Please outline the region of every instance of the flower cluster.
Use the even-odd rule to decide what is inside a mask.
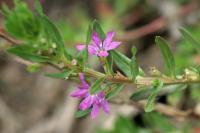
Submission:
[[[81,83],[75,91],[71,93],[71,96],[74,97],[79,98],[83,98],[83,100],[80,104],[79,108],[82,110],[88,110],[86,109],[92,108],[91,115],[92,118],[96,118],[96,117],[98,114],[100,108],[102,107],[105,113],[109,114],[109,106],[107,101],[105,98],[105,93],[102,91],[96,94],[90,94],[89,90],[90,86],[84,79],[84,75],[81,73],[79,74]],[[99,57],[106,57],[109,55],[108,51],[112,50],[118,47],[121,43],[122,42],[114,41],[113,40],[114,35],[115,37],[115,32],[110,32],[112,31],[108,32],[104,40],[102,41],[99,36],[97,32],[93,32],[92,35],[92,41],[90,45],[88,45],[88,53],[91,55],[95,55]],[[86,48],[86,45],[82,44],[78,45],[75,47],[80,51],[81,51]]]
[[[92,37],[92,42],[89,46],[88,44],[88,53],[91,55],[96,55],[100,57],[107,57],[109,55],[108,51],[112,50],[118,47],[121,43],[122,42],[114,41],[113,40],[114,35],[115,37],[115,32],[110,32],[112,31],[108,32],[104,40],[105,41],[101,41],[100,37],[98,36],[97,32],[93,32]],[[80,44],[81,45],[77,45],[76,48],[80,51],[84,49],[85,49],[86,45]]]
[[[96,94],[92,95],[91,95],[89,91],[90,85],[84,80],[84,76],[81,72],[79,75],[81,83],[74,92],[71,93],[71,96],[74,97],[79,98],[83,98],[83,100],[80,104],[79,108],[82,110],[86,110],[90,108],[92,108],[91,115],[91,116],[93,119],[96,118],[99,112],[99,109],[102,107],[105,113],[109,114],[109,106],[107,101],[106,101],[104,92],[102,91]]]

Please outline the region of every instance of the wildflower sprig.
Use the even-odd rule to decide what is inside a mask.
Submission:
[[[200,83],[200,70],[197,68],[186,68],[184,73],[181,76],[176,74],[175,62],[174,57],[170,49],[166,40],[161,37],[156,37],[155,42],[159,48],[164,59],[164,63],[166,67],[166,73],[161,72],[155,68],[149,73],[151,74],[147,76],[139,65],[136,56],[137,51],[135,47],[132,48],[132,57],[130,58],[116,50],[124,42],[114,41],[115,32],[110,31],[105,34],[101,26],[96,20],[91,22],[88,28],[85,44],[80,44],[76,45],[77,53],[72,55],[68,50],[68,48],[65,44],[61,35],[56,27],[43,12],[41,7],[37,0],[36,5],[36,12],[34,13],[28,9],[27,5],[21,1],[17,1],[14,10],[9,10],[7,6],[3,5],[3,11],[5,18],[5,31],[13,38],[19,40],[16,46],[10,47],[7,51],[26,60],[37,63],[37,66],[50,65],[60,70],[60,73],[52,74],[44,74],[47,76],[55,78],[68,79],[80,79],[80,84],[70,95],[73,97],[78,98],[82,100],[79,106],[79,112],[77,113],[77,117],[83,116],[91,112],[92,118],[96,118],[98,113],[101,108],[108,114],[110,113],[109,105],[108,102],[123,89],[126,84],[135,84],[139,90],[132,95],[130,99],[134,100],[142,97],[148,97],[145,107],[145,111],[148,112],[153,111],[156,98],[163,89],[169,87],[169,85],[176,85],[172,87],[178,88],[177,84]],[[104,72],[100,72],[91,68],[88,62],[89,56],[94,56],[99,59],[100,63],[104,69]],[[195,44],[195,48],[199,49],[200,43],[192,37],[190,33],[184,29],[181,29],[181,32],[185,38],[193,44]],[[115,64],[119,71],[113,71],[113,64]],[[15,23],[17,19],[19,23]]]

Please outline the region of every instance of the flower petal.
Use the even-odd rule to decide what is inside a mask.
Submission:
[[[106,112],[108,115],[110,112],[110,110],[108,102],[104,99],[101,104],[103,108],[104,112]]]
[[[110,44],[105,46],[104,49],[108,51],[116,48],[122,43],[120,42],[114,41],[116,42],[111,42]]]
[[[109,46],[112,41],[113,38],[115,34],[116,33],[111,31],[109,32],[108,32],[105,39],[103,43],[104,47],[105,47]]]
[[[89,93],[87,89],[78,89],[76,90],[71,93],[70,92],[70,96],[80,98],[82,98],[88,95],[88,93]]]
[[[98,104],[94,104],[92,109],[91,114],[92,119],[95,119],[97,116],[99,112],[100,106]]]
[[[104,98],[105,97],[105,93],[102,91],[98,93],[97,96],[99,98]]]
[[[86,81],[84,79],[84,74],[83,73],[79,73],[79,78],[81,82],[82,82]]]
[[[109,55],[110,54],[106,51],[99,51],[98,54],[99,57],[105,57]]]
[[[97,55],[98,51],[98,47],[94,45],[90,44],[92,45],[88,45],[88,51],[90,55]]]
[[[84,76],[83,73],[79,73],[79,77],[82,84],[80,87],[80,88],[84,88],[83,89],[85,88],[86,90],[88,86],[89,89],[89,84],[84,80]]]
[[[86,45],[82,44],[78,45],[76,45],[76,49],[79,51],[83,51],[81,50],[85,49]]]
[[[91,108],[91,106],[94,102],[94,97],[93,96],[89,96],[87,97],[81,102],[79,107],[81,110],[85,110],[89,108],[90,106]]]
[[[101,43],[101,39],[99,37],[97,32],[93,32],[92,35],[92,39],[94,43],[95,43],[97,47],[99,47]]]

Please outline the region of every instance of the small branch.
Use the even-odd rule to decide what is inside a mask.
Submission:
[[[23,42],[16,40],[8,35],[2,30],[4,29],[0,29],[0,37],[11,43],[13,45],[18,45],[23,44],[21,43]]]

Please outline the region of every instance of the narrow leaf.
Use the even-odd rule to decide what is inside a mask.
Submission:
[[[106,35],[105,34],[100,24],[95,20],[93,23],[93,27],[94,31],[96,31],[103,42],[103,40],[104,40]]]
[[[152,87],[148,88],[150,87],[146,88],[143,88],[139,90],[132,94],[130,98],[131,100],[136,101],[147,99],[149,95],[150,95],[153,90],[153,89]],[[184,84],[177,84],[175,85],[168,85],[163,87],[161,91],[160,91],[158,95],[161,96],[166,94],[167,92],[167,94],[173,92],[177,90],[182,90],[186,88],[188,86]]]
[[[79,62],[79,64],[82,64],[80,65],[84,67],[86,65],[88,58],[88,45],[90,42],[92,36],[93,26],[93,22],[91,22],[88,27],[86,39],[85,45],[86,43],[86,48],[79,53],[77,57],[77,58]]]
[[[57,73],[46,73],[45,76],[53,78],[66,79],[70,78],[69,77],[73,72],[73,70],[69,71],[71,70],[64,70],[63,72]]]
[[[131,49],[132,55],[135,56],[137,52],[137,49],[134,45]]]
[[[118,94],[124,87],[124,85],[122,84],[115,84],[111,89],[106,96],[106,99],[109,100]]]
[[[21,45],[19,46],[12,47],[8,49],[7,50],[7,51],[20,57],[26,60],[28,60],[34,62],[48,62],[49,60],[49,58],[45,56],[43,56],[37,55],[31,52],[33,51],[27,48],[30,48],[25,45]]]
[[[77,118],[84,117],[84,116],[89,114],[91,111],[91,109],[86,109],[88,110],[80,110],[76,112],[75,117]]]
[[[125,73],[128,77],[132,77],[130,68],[130,64],[131,60],[127,57],[121,53],[115,50],[111,50],[113,51],[110,51],[110,53],[113,57],[113,59],[115,63],[119,68],[119,69]]]
[[[183,37],[188,41],[196,48],[199,53],[200,51],[200,42],[196,39],[195,39],[191,33],[185,29],[183,28],[181,28],[180,31]]]
[[[145,105],[145,112],[149,112],[153,111],[156,98],[156,97],[163,86],[163,82],[159,80],[154,80],[153,83],[152,90],[153,88],[152,92],[148,98],[147,103]]]
[[[170,75],[170,76],[175,77],[175,62],[174,57],[168,45],[168,42],[164,39],[161,37],[157,36],[155,40],[156,44],[158,45],[160,49],[165,62],[166,68]]]
[[[113,56],[114,55],[110,54],[109,55],[106,59],[106,68],[107,72],[106,73],[110,74],[108,75],[113,75],[114,71],[113,73]]]
[[[145,89],[140,89],[140,90],[132,94],[130,98],[131,100],[136,101],[142,100],[149,96],[149,95],[152,91],[152,88],[143,88]]]
[[[96,80],[94,84],[92,84],[92,86],[90,88],[90,93],[92,94],[96,93],[100,90],[102,82],[106,79],[105,78],[101,78],[97,80]]]
[[[41,4],[39,0],[35,0],[35,8],[38,14],[39,13],[41,16],[43,13],[43,9]]]
[[[139,67],[135,56],[134,55],[131,59],[130,65],[131,75],[131,79],[135,79],[136,77],[139,73]]]
[[[85,63],[87,63],[88,55],[88,51],[86,47],[85,49],[78,53],[77,59],[80,65],[83,67],[88,64]]]
[[[87,46],[90,42],[92,36],[93,26],[93,22],[91,22],[88,27],[86,39],[86,44]]]
[[[65,55],[65,57],[69,60],[70,60],[70,56],[65,49],[64,42],[64,41],[56,26],[45,16],[40,16],[41,21],[43,25],[44,30],[46,38],[50,39],[51,42],[56,44],[57,48],[56,49],[56,53],[61,56],[61,55]]]

